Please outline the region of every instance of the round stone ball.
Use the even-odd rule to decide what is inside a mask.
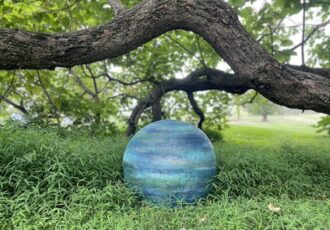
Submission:
[[[123,159],[124,178],[129,188],[141,195],[144,199],[160,206],[168,206],[173,207],[180,203],[191,203],[207,195],[210,189],[209,184],[212,179],[217,173],[216,160],[213,148],[211,143],[207,136],[198,128],[190,124],[184,122],[171,120],[162,120],[149,124],[136,133],[131,139],[126,148]]]

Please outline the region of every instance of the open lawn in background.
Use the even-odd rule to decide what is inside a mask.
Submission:
[[[219,172],[212,185],[212,192],[203,200],[194,205],[173,209],[157,208],[143,202],[127,189],[123,181],[121,163],[123,152],[128,140],[122,136],[106,137],[91,137],[82,133],[61,133],[49,130],[15,128],[5,127],[0,129],[0,228],[7,229],[208,229],[330,229],[330,137],[316,133],[310,122],[295,119],[291,120],[277,117],[270,117],[270,123],[259,123],[257,117],[238,122],[232,120],[229,127],[223,131],[224,141],[213,143],[218,160]]]

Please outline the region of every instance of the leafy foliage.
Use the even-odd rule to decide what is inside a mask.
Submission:
[[[263,121],[267,121],[267,116],[273,114],[278,110],[278,106],[264,97],[258,94],[252,103],[247,105],[248,110],[253,114],[260,115],[262,115],[262,119]]]
[[[330,116],[325,116],[317,123],[318,124],[314,126],[317,128],[318,128],[318,131],[316,132],[324,132],[328,134],[329,136],[330,134]]]
[[[26,109],[30,122],[55,125],[68,118],[74,121],[74,125],[89,127],[102,125],[110,129],[114,126],[118,129],[122,129],[134,105],[152,89],[156,81],[160,81],[173,78],[182,78],[192,71],[205,66],[218,68],[222,60],[209,44],[198,35],[180,30],[176,30],[168,33],[156,39],[121,57],[71,69],[56,69],[56,71],[39,71],[45,90],[41,85],[36,71],[29,70],[7,71],[0,71],[0,98],[5,95],[7,100],[0,100],[2,117],[7,118],[15,111],[12,104],[17,104],[16,109],[22,107]],[[41,0],[27,1],[5,0],[0,3],[0,27],[4,28],[19,29],[51,33],[56,32],[68,32],[100,25],[111,20],[114,15],[107,0],[94,1],[84,0],[71,0],[67,1],[51,0]],[[302,11],[303,6],[299,0],[289,1],[277,0],[260,4],[254,0],[245,1],[239,0],[228,0],[239,16],[244,26],[251,35],[281,63],[287,63],[296,52],[292,47],[298,43],[290,38],[294,35],[301,34],[301,25],[289,26],[283,23],[287,17],[295,15]],[[198,93],[196,99],[199,105],[206,114],[206,126],[216,126],[219,130],[226,126],[226,116],[233,98],[224,93],[214,92]],[[162,100],[163,110],[166,118],[178,118],[195,123],[198,118],[191,109],[185,94],[177,92],[170,94]],[[324,30],[320,29],[306,42],[309,47],[307,64],[311,66],[319,65],[323,67],[329,67],[329,41]],[[324,21],[328,20],[330,7],[326,0],[308,1],[307,8],[307,19],[319,17]],[[122,0],[123,4],[130,9],[142,0]],[[150,121],[151,115],[150,111],[146,111],[142,118],[142,125]],[[131,83],[137,80],[145,80],[138,84],[122,84],[123,82]],[[113,78],[121,81],[112,80],[101,74],[106,72]],[[314,29],[313,25],[306,28],[306,35]],[[97,96],[87,92],[86,88]]]
[[[221,132],[218,131],[214,129],[208,128],[203,130],[206,135],[207,135],[211,142],[216,142],[221,141],[223,140],[223,136],[222,136]]]

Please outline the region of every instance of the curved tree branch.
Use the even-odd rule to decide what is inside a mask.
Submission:
[[[10,84],[4,93],[5,94],[0,95],[0,102],[3,101],[10,105],[19,110],[24,114],[28,114],[28,112],[24,106],[23,107],[23,103],[18,104],[11,100],[7,97],[7,94],[9,94],[11,90],[15,80],[15,73],[14,73],[11,81]]]
[[[133,110],[128,121],[128,127],[126,132],[127,136],[129,136],[135,133],[139,119],[143,112],[149,107],[154,105],[159,102],[162,97],[167,93],[173,91],[182,91],[191,93],[197,91],[212,90],[220,90],[225,91],[230,93],[241,94],[245,93],[248,89],[238,77],[232,74],[230,74],[214,69],[207,68],[203,68],[195,71],[190,74],[186,77],[182,79],[175,79],[165,80],[159,83],[147,96],[140,100],[136,106]]]
[[[24,106],[22,101],[20,104],[16,103],[8,98],[7,95],[8,94],[9,94],[11,90],[13,85],[14,85],[15,77],[15,73],[13,73],[13,76],[11,81],[10,84],[6,90],[3,94],[0,94],[0,102],[3,101],[8,104],[21,111],[22,113],[27,115],[28,113],[28,112]]]
[[[24,114],[27,115],[28,113],[27,109],[21,104],[18,104],[6,97],[3,97],[2,100],[6,102],[8,104],[12,106],[20,111]]]
[[[87,94],[94,99],[94,97],[95,99],[97,95],[91,90],[87,87],[85,83],[81,80],[80,76],[77,76],[79,75],[75,73],[77,72],[72,71],[71,72],[75,78],[75,80],[80,87],[84,92],[85,93]]]
[[[15,80],[15,73],[14,73],[11,81],[5,92],[2,94],[0,94],[0,103],[2,99],[5,98],[6,98],[7,94],[9,94],[9,93],[11,90]]]
[[[198,123],[198,128],[202,129],[203,122],[205,121],[205,117],[203,111],[199,108],[197,103],[194,97],[193,93],[188,91],[187,94],[189,101],[193,108],[194,112],[198,115],[200,119]]]
[[[254,89],[267,98],[276,103],[292,108],[309,109],[330,114],[330,81],[318,75],[300,71],[281,65],[275,60],[248,34],[239,21],[237,16],[231,8],[224,2],[220,0],[146,0],[132,9],[121,12],[111,22],[98,27],[75,32],[55,34],[46,34],[7,29],[0,29],[0,69],[18,69],[22,68],[39,69],[53,69],[57,67],[71,67],[77,65],[89,63],[109,58],[117,57],[126,53],[170,30],[181,29],[192,31],[202,36],[231,67],[237,76],[244,82],[245,86]]]

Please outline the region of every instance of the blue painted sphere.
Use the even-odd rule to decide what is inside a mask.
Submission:
[[[180,121],[168,120],[161,120],[148,125],[135,134],[127,145],[123,158],[124,178],[129,187],[141,195],[147,200],[153,203],[163,206],[175,206],[178,201],[183,202],[191,203],[205,196],[209,191],[209,183],[216,174],[216,160],[212,145],[208,138],[201,130],[194,126]]]

